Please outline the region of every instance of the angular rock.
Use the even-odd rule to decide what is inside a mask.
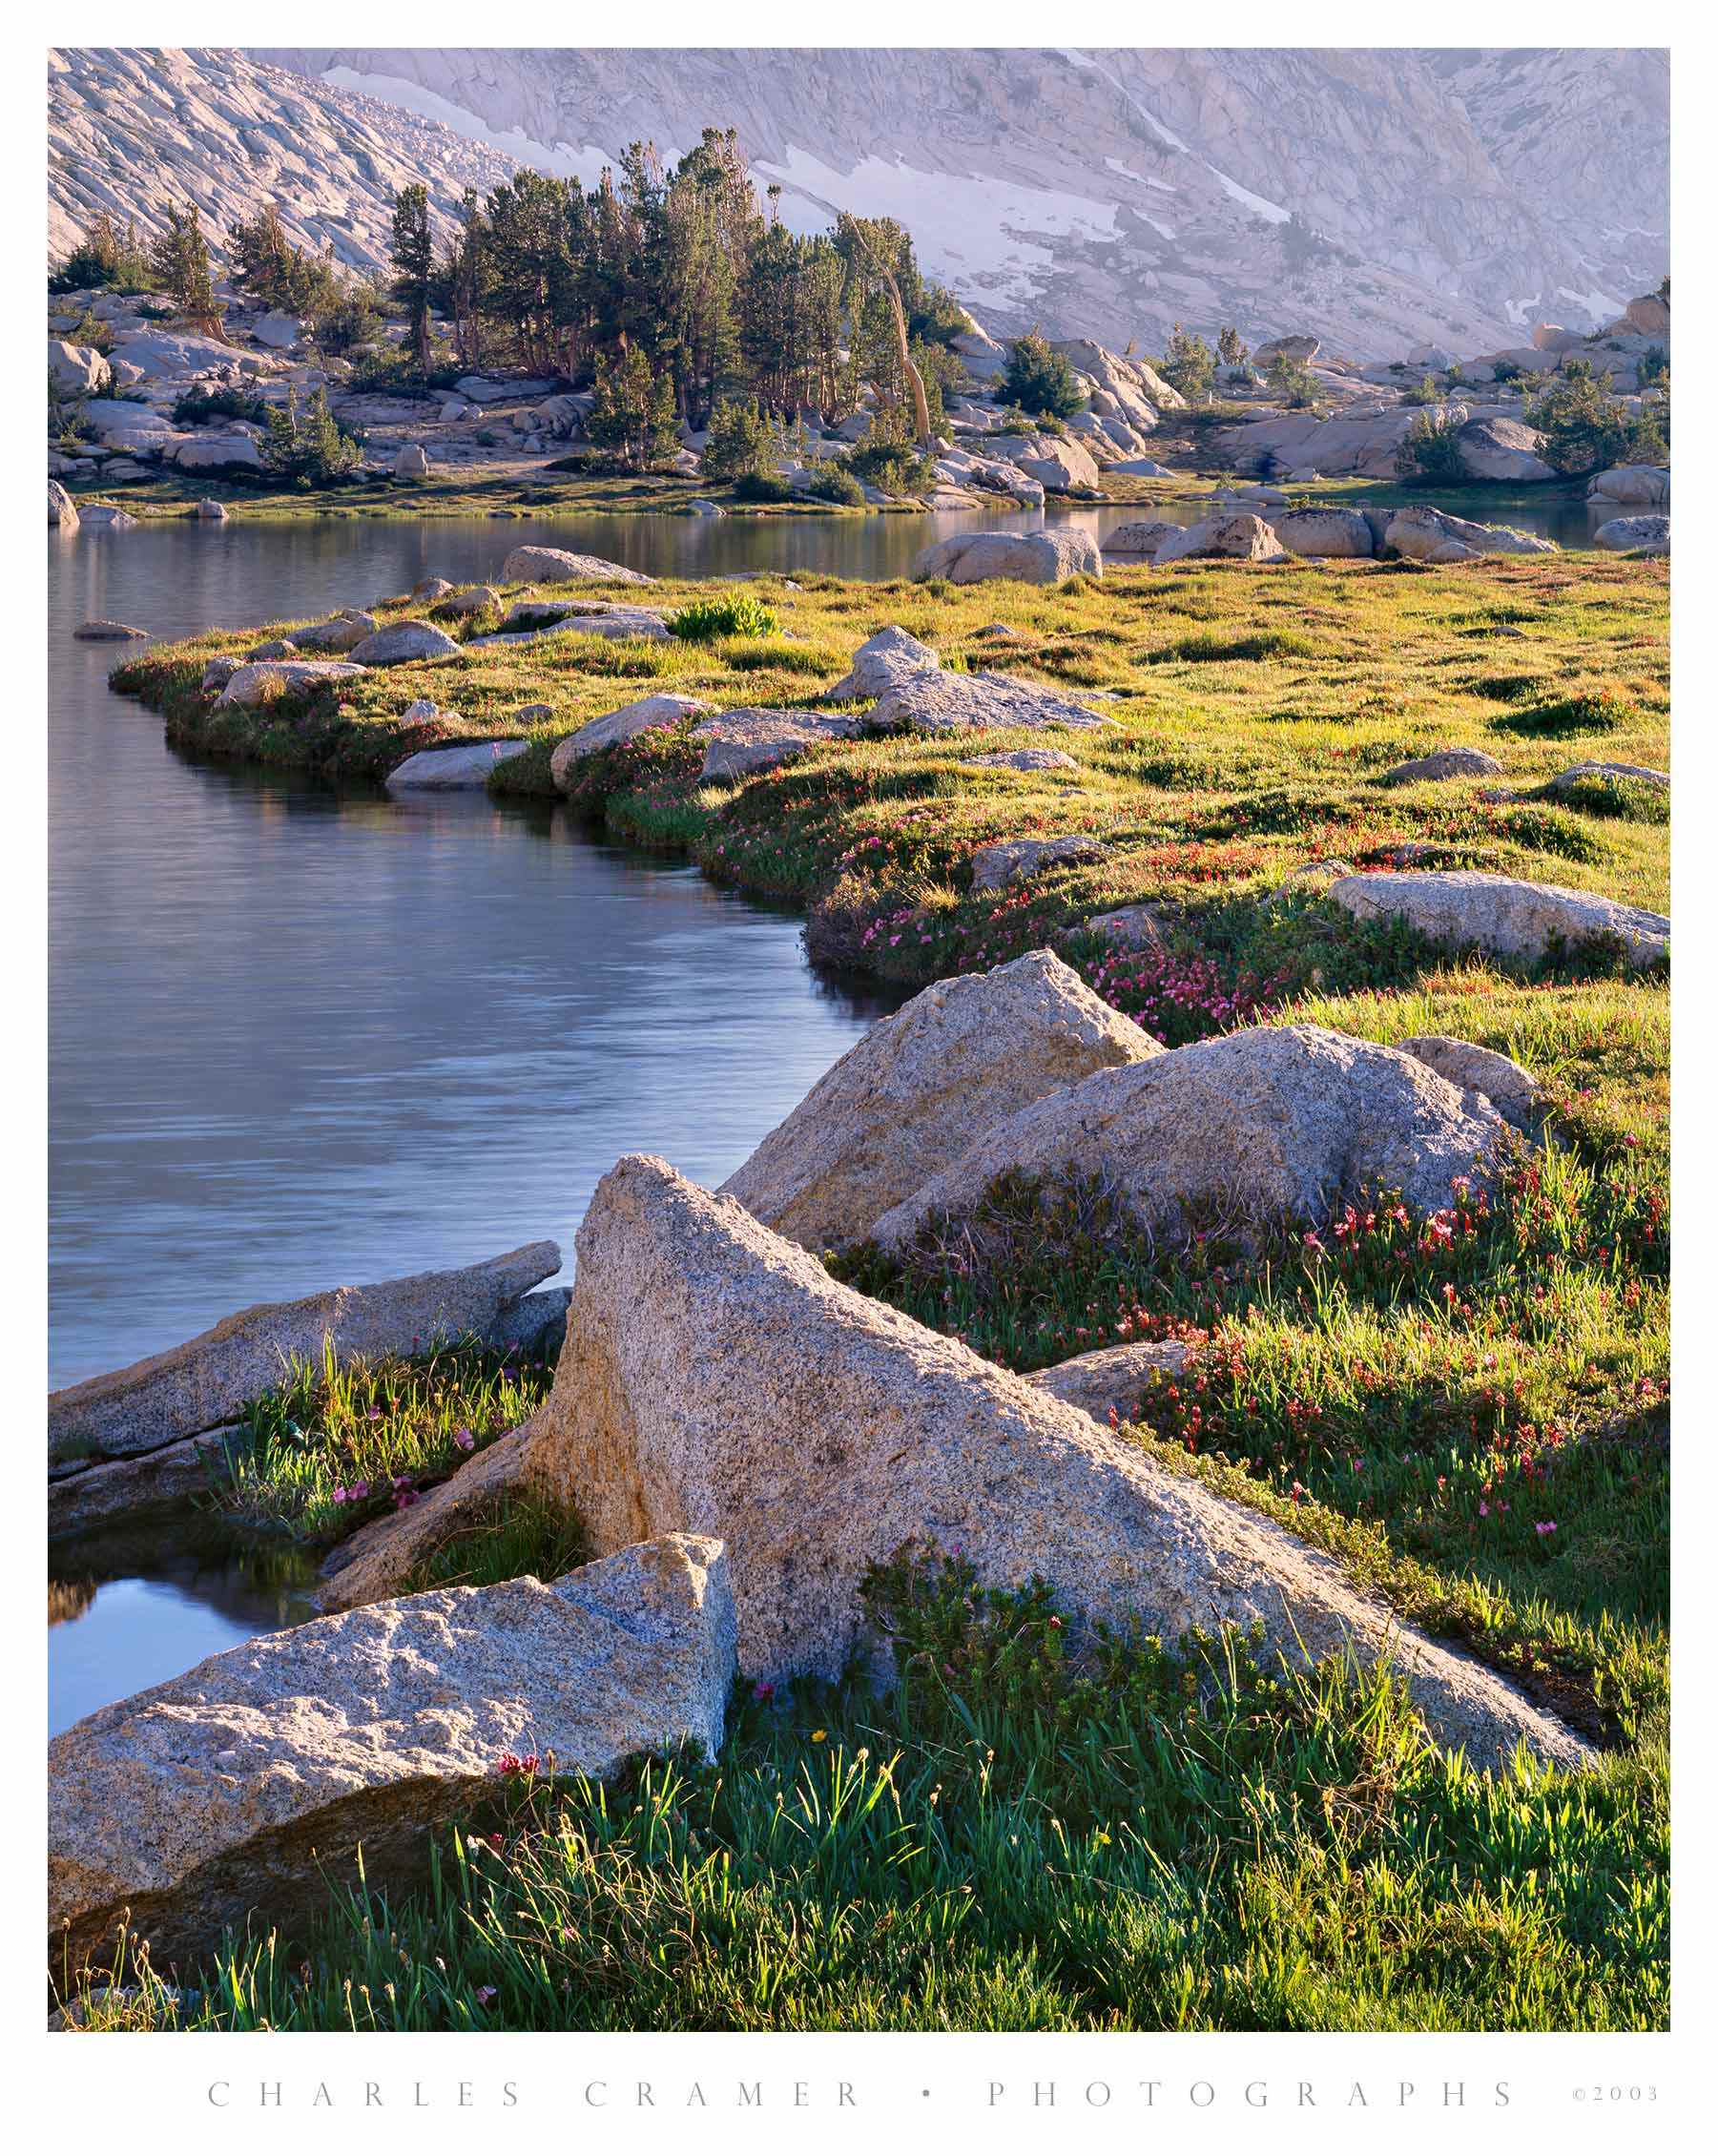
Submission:
[[[266,467],[266,461],[257,441],[249,435],[236,433],[185,439],[173,446],[170,461],[179,469],[187,471],[217,471],[235,468],[262,472]]]
[[[1286,335],[1258,344],[1251,355],[1254,365],[1261,369],[1267,368],[1272,360],[1278,357],[1309,363],[1319,355],[1320,339],[1308,335]]]
[[[735,779],[774,767],[818,746],[858,736],[861,722],[852,715],[815,712],[747,709],[724,713],[699,721],[692,730],[692,738],[705,749],[700,777],[706,780]]]
[[[575,1296],[552,1394],[526,1432],[527,1471],[545,1491],[575,1503],[599,1550],[665,1530],[720,1534],[729,1545],[742,1671],[760,1683],[839,1671],[866,1645],[859,1587],[869,1568],[928,1543],[965,1557],[984,1585],[1004,1588],[1041,1575],[1080,1626],[1098,1620],[1178,1639],[1193,1625],[1261,1623],[1270,1646],[1296,1664],[1335,1650],[1386,1655],[1403,1673],[1436,1737],[1490,1768],[1504,1765],[1521,1738],[1539,1755],[1576,1765],[1590,1755],[1580,1739],[1475,1662],[1428,1639],[1351,1585],[1336,1563],[1259,1516],[1158,1466],[1040,1388],[831,1278],[817,1258],[761,1227],[735,1200],[710,1195],[654,1158],[629,1155],[601,1182],[579,1232]],[[1168,1057],[1101,1078],[1149,1072]]]
[[[1502,763],[1485,752],[1468,747],[1454,747],[1404,761],[1385,771],[1380,777],[1380,784],[1395,785],[1468,777],[1496,776],[1503,771]]]
[[[561,1268],[557,1245],[542,1240],[472,1266],[420,1274],[376,1284],[340,1287],[289,1302],[250,1306],[185,1343],[52,1394],[49,1400],[50,1464],[71,1464],[93,1454],[119,1457],[144,1452],[231,1420],[247,1402],[278,1385],[290,1358],[318,1358],[330,1338],[340,1359],[407,1352],[437,1337],[486,1333],[504,1310]]]
[[[297,645],[289,638],[279,638],[266,641],[251,649],[245,655],[248,662],[292,659],[299,655]]]
[[[1408,1037],[1395,1044],[1402,1052],[1428,1066],[1459,1090],[1483,1094],[1505,1119],[1519,1129],[1527,1130],[1533,1122],[1543,1092],[1539,1081],[1518,1062],[1497,1051],[1453,1037],[1437,1034]]]
[[[1435,943],[1455,949],[1477,949],[1502,956],[1539,960],[1557,943],[1575,945],[1592,937],[1617,938],[1634,965],[1648,966],[1668,957],[1669,918],[1586,892],[1472,870],[1355,875],[1337,881],[1327,895],[1357,919],[1395,917],[1404,920]]]
[[[1149,1034],[1098,998],[1068,966],[1046,951],[1035,951],[988,972],[939,981],[878,1024],[834,1066],[721,1188],[766,1226],[815,1252],[863,1241],[873,1222],[962,1153],[982,1129],[1093,1070],[1147,1058],[1162,1052]]]
[[[342,614],[329,621],[294,632],[292,640],[300,651],[322,653],[349,653],[377,631],[378,625],[375,615],[357,611]]]
[[[1051,870],[1091,864],[1103,860],[1107,850],[1101,840],[1087,835],[1071,835],[1059,838],[1000,841],[977,849],[971,858],[973,891],[994,891]]]
[[[1455,1177],[1485,1178],[1485,1160],[1503,1133],[1501,1121],[1408,1056],[1317,1026],[1258,1027],[1195,1044],[1117,1070],[1101,1071],[991,1126],[959,1160],[876,1224],[875,1238],[887,1249],[903,1249],[933,1217],[966,1218],[1003,1174],[1099,1177],[1148,1233],[1178,1235],[1206,1212],[1260,1224],[1318,1221],[1336,1204],[1376,1186],[1399,1191],[1411,1205],[1429,1212],[1448,1205]]]
[[[310,694],[318,689],[358,677],[367,670],[361,664],[337,661],[290,660],[239,662],[221,686],[216,707],[259,706],[286,695]]]
[[[912,674],[895,682],[858,722],[868,733],[913,731],[932,733],[1050,727],[1090,729],[1106,725],[1106,719],[1052,689],[987,669],[962,674],[945,671]]]
[[[1157,1381],[1181,1376],[1192,1358],[1193,1348],[1186,1341],[1129,1343],[1091,1352],[1031,1375],[1030,1383],[1107,1426],[1112,1410],[1121,1422],[1136,1420],[1138,1404]]]
[[[648,609],[586,606],[562,613],[548,625],[537,629],[496,632],[469,639],[463,649],[474,651],[494,646],[525,646],[571,635],[590,635],[618,640],[636,639],[665,641],[669,633],[661,614]]]
[[[75,502],[62,483],[51,477],[48,482],[48,524],[68,532],[73,531],[79,527],[79,514]]]
[[[714,712],[716,708],[703,699],[673,694],[660,693],[592,719],[557,744],[549,759],[552,782],[560,793],[569,792],[576,764],[590,755],[624,743],[642,732],[654,728],[671,727]]]
[[[487,586],[476,586],[458,591],[444,587],[445,594],[440,600],[438,612],[461,617],[478,615],[501,605],[501,596],[499,591]]]
[[[49,1536],[52,1540],[82,1533],[123,1518],[178,1507],[210,1488],[212,1463],[228,1433],[218,1429],[197,1438],[186,1439],[128,1459],[118,1460],[52,1479],[49,1483]]]
[[[1583,782],[1609,778],[1635,782],[1667,792],[1670,785],[1670,774],[1653,768],[1615,762],[1588,761],[1567,769],[1546,781],[1541,791],[1551,796],[1578,790]]]
[[[623,1550],[547,1585],[528,1576],[497,1586],[441,1589],[264,1635],[205,1661],[183,1676],[91,1715],[50,1744],[50,1941],[54,1959],[69,1946],[73,1968],[100,1956],[124,1907],[162,1971],[211,1955],[228,1925],[298,1936],[334,1883],[350,1884],[359,1847],[371,1886],[409,1882],[425,1864],[429,1835],[496,1794],[502,1754],[552,1756],[556,1775],[607,1778],[632,1757],[692,1742],[714,1755],[735,1662],[735,1615],[722,1545],[706,1538],[673,1535]]]
[[[910,574],[919,582],[941,577],[958,585],[995,579],[1008,579],[1035,585],[1056,585],[1076,574],[1102,576],[1102,556],[1096,542],[1085,531],[1069,528],[1028,534],[1013,534],[990,531],[962,533],[935,543],[916,556]]]
[[[1174,533],[1159,544],[1153,558],[1158,568],[1182,559],[1229,558],[1266,563],[1283,558],[1284,551],[1272,526],[1253,513],[1213,515]]]
[[[533,581],[549,583],[600,582],[640,585],[653,584],[657,579],[603,558],[551,548],[528,545],[512,549],[504,562],[503,580],[508,583]]]
[[[1278,540],[1288,551],[1303,557],[1370,558],[1376,551],[1371,523],[1360,511],[1333,507],[1290,509],[1276,515],[1273,522]]]
[[[1604,549],[1627,553],[1637,552],[1666,556],[1670,550],[1670,521],[1667,515],[1642,514],[1612,519],[1599,526],[1594,534],[1594,545]]]
[[[438,575],[430,575],[421,580],[412,587],[409,596],[415,601],[423,603],[434,603],[441,600],[456,589],[449,580]]]
[[[393,463],[393,475],[399,479],[418,479],[427,476],[429,468],[428,459],[423,446],[409,443],[399,449]]]
[[[458,655],[462,647],[443,631],[426,621],[408,619],[383,626],[351,649],[353,663],[363,666],[381,666]]]
[[[896,625],[878,632],[859,647],[848,674],[823,694],[830,702],[880,695],[907,676],[941,670],[940,654]]]
[[[384,785],[388,793],[469,791],[484,789],[492,771],[522,753],[531,745],[526,740],[507,739],[485,742],[465,742],[423,750],[407,757],[386,775]]]

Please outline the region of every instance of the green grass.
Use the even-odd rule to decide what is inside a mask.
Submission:
[[[898,1571],[873,1585],[873,1609],[896,1641],[899,1677],[881,1699],[851,1687],[736,1699],[721,1761],[647,1764],[606,1790],[498,1773],[493,1799],[442,1842],[432,1885],[416,1895],[343,1894],[308,1939],[249,1936],[176,1997],[135,1956],[118,1972],[138,1986],[91,2009],[93,2026],[275,2029],[1446,2029],[1657,2028],[1667,2021],[1666,1759],[1661,1734],[1580,1777],[1521,1767],[1494,1779],[1431,1752],[1391,1684],[1335,1663],[1310,1678],[1268,1667],[1245,1639],[1194,1640],[1178,1655],[1149,1641],[1108,1641],[1076,1669],[1054,1603],[1040,1589],[990,1595],[956,1565]]]
[[[331,1544],[455,1471],[467,1458],[524,1422],[547,1394],[551,1374],[540,1359],[515,1357],[469,1340],[435,1346],[427,1354],[339,1361],[329,1342],[320,1363],[295,1360],[280,1386],[250,1404],[238,1417],[238,1430],[214,1465],[210,1503],[238,1532],[254,1537],[283,1535],[307,1544]]]

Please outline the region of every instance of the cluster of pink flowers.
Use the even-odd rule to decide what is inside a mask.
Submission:
[[[540,1765],[540,1755],[534,1752],[521,1755],[507,1749],[500,1754],[495,1765],[495,1772],[502,1776],[530,1775],[538,1772]]]
[[[333,1502],[339,1504],[354,1503],[366,1500],[370,1493],[370,1485],[367,1481],[361,1481],[348,1485],[337,1484],[332,1493]]]

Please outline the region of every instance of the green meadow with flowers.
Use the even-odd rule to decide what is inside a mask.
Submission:
[[[659,730],[580,765],[569,811],[805,909],[813,954],[909,986],[1047,944],[1171,1047],[1243,1024],[1321,1023],[1378,1042],[1445,1032],[1516,1057],[1544,1087],[1544,1122],[1489,1195],[1470,1188],[1429,1215],[1380,1191],[1313,1228],[1242,1242],[1212,1219],[1174,1250],[1144,1244],[1097,1189],[1002,1182],[958,1237],[929,1230],[903,1257],[862,1249],[830,1263],[841,1277],[1022,1372],[1124,1340],[1184,1338],[1192,1358],[1132,1401],[1122,1437],[1320,1544],[1408,1619],[1490,1662],[1602,1748],[1595,1770],[1483,1775],[1434,1751],[1387,1678],[1338,1665],[1290,1676],[1239,1636],[1070,1647],[1050,1596],[982,1590],[957,1554],[877,1575],[867,1592],[896,1655],[891,1688],[809,1685],[736,1694],[721,1757],[651,1762],[604,1789],[551,1782],[512,1756],[417,1892],[342,1892],[304,1938],[252,1930],[207,1968],[169,1983],[127,1939],[115,1987],[84,2005],[93,2026],[166,2028],[1655,2029],[1668,2021],[1668,985],[1595,944],[1522,966],[1461,957],[1347,918],[1294,869],[1311,860],[1488,868],[1668,908],[1666,798],[1624,780],[1545,787],[1575,763],[1668,764],[1667,579],[1663,565],[1569,553],[1433,568],[1370,563],[1126,570],[1054,591],[764,580],[746,587],[776,618],[763,633],[629,647],[572,637],[368,674],[326,701],[215,715],[194,688],[217,637],[148,653],[120,671],[187,743],[363,778],[427,742],[404,707],[433,696],[437,739],[529,730],[533,746],[499,775],[515,794],[549,791],[548,751],[578,722],[665,686],[729,707],[808,703],[875,630],[897,621],[957,665],[989,665],[1098,698],[1113,727],[983,743],[1065,748],[1071,770],[966,770],[970,739],[841,742],[735,786],[704,785],[685,727]],[[213,1470],[208,1500],[246,1534],[327,1543],[421,1492],[530,1412],[552,1373],[467,1344],[419,1362],[296,1372]],[[472,1529],[419,1583],[562,1570],[581,1553],[577,1522],[518,1507]],[[996,839],[1082,833],[1103,840],[1103,860],[994,893],[972,890],[971,853]],[[1454,744],[1487,748],[1505,767],[1497,780],[1380,785],[1392,763]],[[1159,941],[1126,957],[1080,924],[1111,906],[1149,904]]]

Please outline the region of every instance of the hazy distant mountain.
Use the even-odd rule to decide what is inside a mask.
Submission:
[[[266,95],[265,59],[316,81],[322,135],[340,138],[342,93],[367,93],[351,110],[385,136],[387,107],[428,115],[499,163],[513,159],[591,178],[633,138],[682,153],[707,125],[735,125],[761,180],[781,185],[783,216],[802,227],[824,223],[837,206],[900,217],[919,238],[921,260],[993,326],[1156,344],[1173,319],[1208,332],[1231,320],[1252,338],[1306,328],[1354,355],[1392,356],[1427,338],[1468,352],[1513,341],[1542,316],[1583,328],[1609,319],[1668,268],[1668,55],[1646,51],[633,51],[322,48],[191,56],[217,98],[241,70],[248,98]],[[438,176],[453,185],[449,135],[437,128],[420,138]],[[130,114],[110,100],[91,127],[129,142]],[[91,101],[75,82],[55,93],[57,108]],[[174,144],[155,127],[148,148],[171,161]],[[334,193],[357,160],[348,155],[327,178]]]

